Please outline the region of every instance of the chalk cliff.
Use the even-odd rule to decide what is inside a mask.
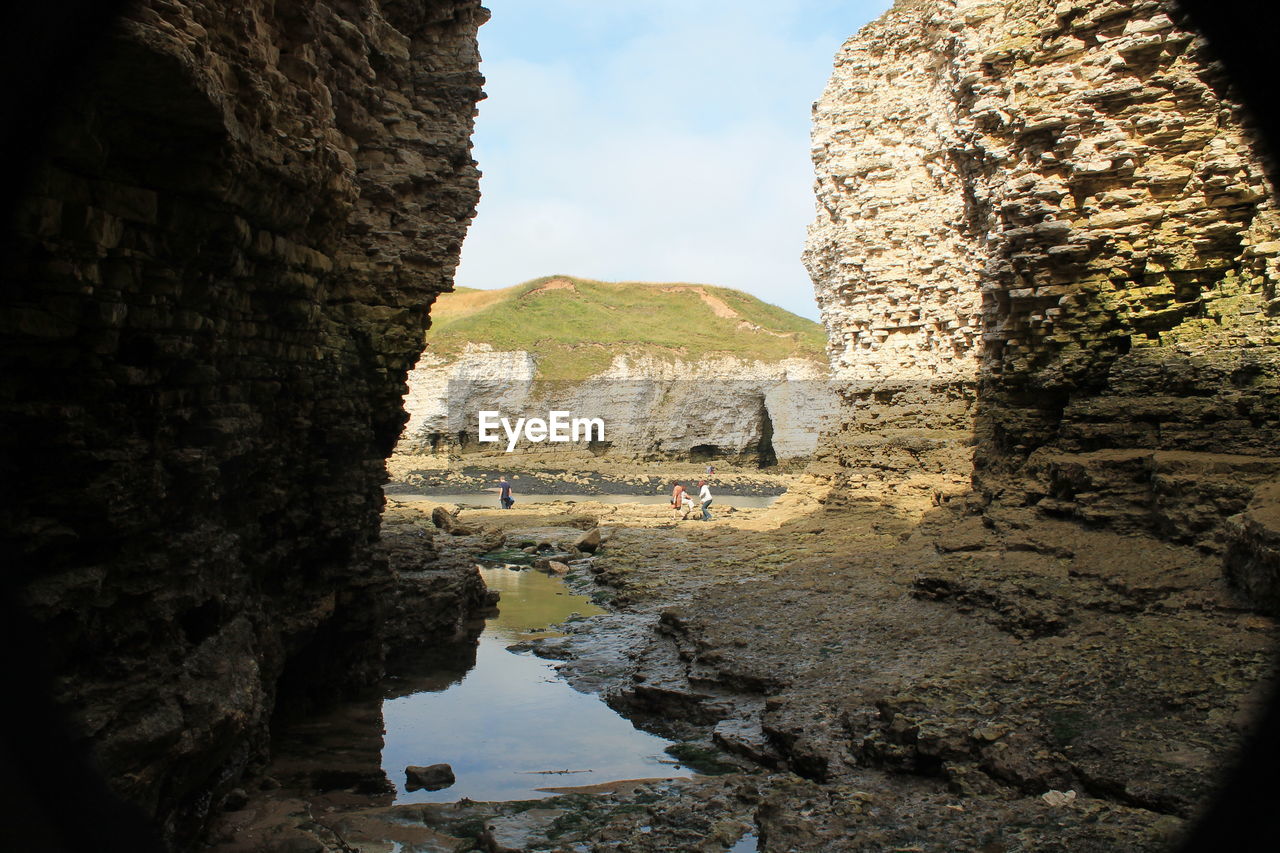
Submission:
[[[1143,530],[1214,552],[1258,540],[1256,513],[1227,531],[1223,519],[1245,510],[1257,485],[1280,476],[1280,303],[1277,292],[1280,225],[1251,128],[1204,39],[1187,29],[1172,2],[915,0],[901,3],[846,43],[815,113],[813,144],[818,203],[805,254],[831,338],[829,355],[845,401],[843,425],[831,443],[825,471],[853,489],[917,477],[923,489],[974,484],[984,496],[1034,504],[1046,513],[1122,530]]]
[[[42,641],[63,707],[117,793],[140,807],[175,843],[190,835],[246,767],[261,758],[273,709],[366,680],[380,672],[377,593],[393,576],[377,544],[383,464],[403,425],[404,376],[417,358],[433,295],[448,288],[479,188],[469,137],[481,85],[474,33],[487,14],[476,0],[356,0],[340,4],[143,0],[131,6],[81,97],[68,107],[18,213],[16,238],[3,259],[0,389],[6,501],[1,511],[7,574],[33,620],[22,642]]]
[[[555,275],[496,291],[461,289],[437,302],[426,350],[410,376],[405,405],[410,417],[397,453],[442,455],[505,450],[506,443],[478,444],[478,411],[497,410],[514,422],[517,417],[545,417],[553,408],[606,422],[605,440],[591,445],[520,442],[519,451],[589,452],[635,458],[724,458],[762,464],[810,457],[815,448],[823,418],[835,408],[822,355],[824,338],[819,325],[735,290],[704,285],[600,282]]]
[[[506,451],[506,438],[499,445],[478,442],[478,411],[497,410],[514,422],[516,417],[545,417],[552,409],[568,411],[577,417],[601,418],[605,425],[605,439],[591,444],[518,442],[518,452],[596,452],[636,458],[726,458],[761,464],[809,458],[815,450],[824,418],[836,409],[824,366],[800,357],[773,363],[724,357],[694,362],[616,355],[607,369],[580,381],[536,379],[537,357],[529,351],[499,352],[486,345],[474,345],[455,360],[426,354],[410,374],[405,406],[410,418],[397,451],[404,454]]]

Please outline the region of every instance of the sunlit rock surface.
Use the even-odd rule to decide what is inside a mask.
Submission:
[[[1280,324],[1277,320],[1277,217],[1256,144],[1208,45],[1183,25],[1170,1],[902,2],[845,44],[816,112],[813,139],[819,205],[805,252],[831,342],[832,372],[845,383],[846,416],[829,446],[828,468],[847,493],[914,476],[920,489],[946,491],[975,479],[983,494],[1036,503],[1054,515],[1145,530],[1215,551],[1223,547],[1222,519],[1245,509],[1255,485],[1277,476],[1280,429]]]
[[[599,418],[605,425],[603,442],[531,443],[521,438],[517,451],[597,452],[632,458],[726,458],[765,463],[809,458],[814,452],[824,419],[835,410],[836,402],[824,365],[798,357],[771,363],[732,357],[706,358],[696,362],[616,355],[607,369],[579,381],[537,381],[537,356],[527,351],[497,351],[480,343],[453,360],[425,353],[410,375],[405,407],[410,418],[396,452],[414,454],[504,451],[509,441],[499,428],[500,443],[482,444],[478,441],[478,412],[498,411],[513,424],[518,417],[545,417],[554,409],[573,413],[571,417]]]

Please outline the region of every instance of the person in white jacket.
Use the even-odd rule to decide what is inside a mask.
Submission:
[[[711,504],[713,500],[707,481],[703,480],[699,482],[700,491],[698,496],[702,511],[702,521],[710,521],[712,517],[708,508]]]

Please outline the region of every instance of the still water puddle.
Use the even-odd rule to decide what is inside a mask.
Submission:
[[[543,788],[591,785],[631,778],[682,777],[692,775],[663,752],[672,742],[640,731],[595,696],[579,693],[556,675],[554,663],[525,652],[509,652],[506,647],[525,639],[560,635],[547,627],[573,618],[604,613],[587,598],[570,593],[560,580],[535,571],[483,567],[482,574],[488,587],[501,591],[500,614],[488,620],[479,641],[475,666],[459,680],[441,679],[443,689],[422,691],[383,701],[382,711],[385,729],[382,768],[396,787],[395,803],[452,802],[465,797],[479,801],[528,799],[552,796]],[[405,790],[405,766],[450,763],[457,782],[441,791]]]

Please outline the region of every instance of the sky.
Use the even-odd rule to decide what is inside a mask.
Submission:
[[[820,96],[841,42],[889,7],[888,0],[486,0],[493,16],[478,35],[488,98],[479,104],[473,151],[483,173],[480,204],[463,249],[457,285],[484,288],[507,287],[542,275],[562,274],[613,281],[685,281],[735,287],[808,318],[818,318],[810,281],[800,259],[806,227],[814,214],[809,138],[810,107]]]

